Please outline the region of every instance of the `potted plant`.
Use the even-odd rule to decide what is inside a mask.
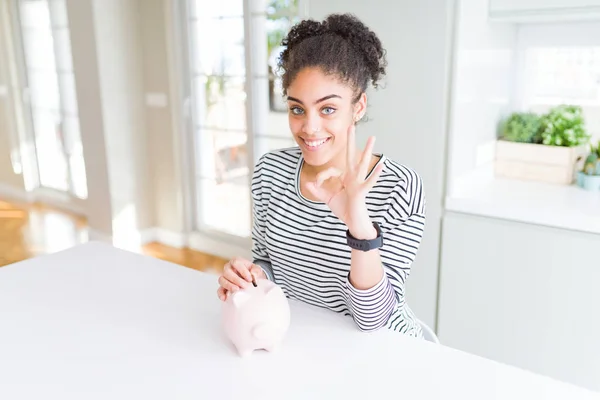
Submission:
[[[584,163],[582,170],[578,172],[577,181],[578,186],[591,191],[600,191],[600,139],[596,147],[591,146],[591,150]]]
[[[572,184],[576,176],[578,163],[587,152],[586,148],[591,136],[586,132],[581,107],[569,105],[561,105],[551,109],[547,114],[539,115],[529,112],[514,112],[502,124],[500,137],[496,144],[495,172],[496,176],[514,179],[532,180],[551,183],[564,184]]]

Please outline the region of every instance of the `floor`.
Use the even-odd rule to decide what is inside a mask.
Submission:
[[[0,200],[0,267],[40,255],[56,252],[87,241],[87,226],[85,220],[52,208],[38,204],[21,204]],[[217,273],[221,271],[227,260],[188,249],[179,249],[156,243],[150,243],[142,247],[141,252],[147,255],[206,272]]]

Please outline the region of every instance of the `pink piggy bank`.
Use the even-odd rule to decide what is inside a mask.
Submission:
[[[234,344],[240,356],[245,357],[249,355],[255,350],[262,349],[272,352],[281,344],[290,324],[290,310],[288,300],[280,287],[271,281],[259,278],[256,282],[257,286],[250,285],[247,289],[243,289],[228,296],[223,305],[222,321],[224,330],[227,337]]]

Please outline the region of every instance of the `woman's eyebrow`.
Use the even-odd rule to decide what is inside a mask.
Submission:
[[[340,98],[341,100],[341,96],[335,94],[331,94],[317,100],[314,104],[317,104],[326,100],[333,98]],[[296,98],[289,96],[288,97],[288,101],[292,101],[296,102],[300,104],[304,104],[302,101]]]

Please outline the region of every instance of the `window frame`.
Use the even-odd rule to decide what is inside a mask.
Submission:
[[[251,249],[251,234],[244,236],[233,235],[216,229],[203,223],[200,219],[202,203],[198,190],[197,167],[195,152],[198,147],[195,139],[196,131],[199,125],[194,114],[197,109],[194,97],[193,88],[195,51],[191,21],[193,20],[192,7],[193,0],[185,0],[180,4],[174,3],[175,26],[179,26],[175,36],[175,45],[178,49],[180,78],[178,83],[183,111],[181,138],[184,216],[187,235],[207,238],[218,243],[245,249]],[[255,40],[253,33],[255,30],[253,24],[255,17],[267,16],[267,10],[257,10],[253,8],[263,3],[255,0],[243,0],[245,81],[246,105],[246,150],[248,155],[249,185],[251,184],[252,172],[257,161],[256,139],[270,139],[269,134],[258,131],[254,116],[257,105],[254,97],[259,84],[264,80],[268,83],[269,79],[268,73],[264,76],[257,74],[254,65],[252,46]],[[286,13],[280,17],[295,17],[305,18],[308,14],[308,1],[298,0],[298,13],[291,16]],[[252,199],[250,190],[248,190],[250,225],[247,230],[251,233],[252,223]],[[217,254],[224,254],[223,250],[213,249]]]
[[[32,28],[25,27],[22,22],[20,3],[24,0],[10,0],[9,5],[10,36],[13,40],[12,57],[10,61],[14,65],[15,71],[13,78],[16,95],[14,101],[16,118],[21,166],[26,191],[31,192],[43,199],[47,199],[52,203],[57,203],[78,214],[85,215],[86,203],[89,196],[89,183],[87,179],[87,166],[84,171],[85,177],[85,193],[82,198],[76,193],[73,170],[70,161],[71,153],[67,150],[69,138],[65,131],[68,119],[75,120],[79,134],[79,141],[82,142],[78,100],[75,86],[72,91],[75,110],[67,110],[67,102],[65,94],[64,75],[71,75],[70,79],[76,85],[76,79],[73,64],[73,55],[71,45],[71,30],[69,22],[67,0],[63,0],[66,20],[59,24],[54,20],[55,16],[52,11],[52,3],[61,0],[44,0],[48,7],[50,22],[50,26],[53,36],[54,69],[56,73],[59,104],[57,110],[51,110],[60,115],[60,124],[63,135],[61,142],[62,154],[65,158],[67,178],[67,189],[63,190],[43,185],[41,177],[35,127],[35,106],[31,97],[30,78],[30,69],[27,64],[27,50],[25,46],[24,31]],[[68,47],[62,47],[54,37],[59,31],[66,31],[66,37],[69,42]],[[71,69],[66,69],[61,66],[61,54],[69,59]]]

